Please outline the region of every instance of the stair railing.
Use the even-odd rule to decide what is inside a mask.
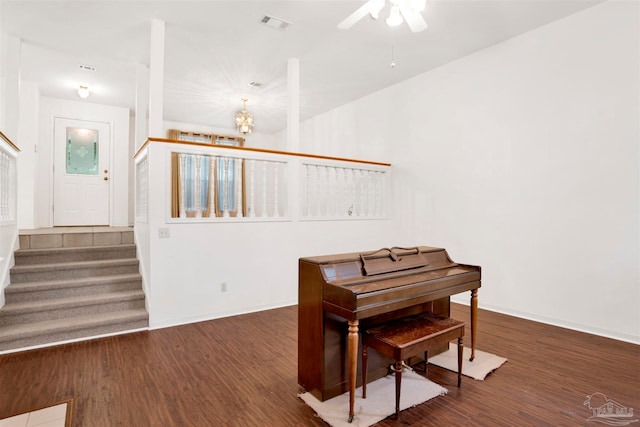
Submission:
[[[17,158],[19,150],[17,146],[13,142],[0,131],[0,225],[15,224],[17,212]]]
[[[18,246],[17,237],[18,233],[17,224],[17,157],[20,150],[10,139],[0,132],[0,307],[4,306],[4,287],[9,284],[9,270],[12,266],[13,262],[13,252]]]
[[[136,154],[136,220],[144,222],[147,210],[149,192],[156,193],[156,182],[150,182],[148,176],[148,147],[157,148],[162,144],[171,170],[167,222],[288,221],[297,218],[305,221],[383,219],[388,216],[389,202],[390,164],[278,151],[151,138]]]

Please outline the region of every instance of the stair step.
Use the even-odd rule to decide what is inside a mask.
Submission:
[[[82,227],[78,228],[62,227],[63,228],[28,230],[21,230],[19,234],[20,249],[38,249],[51,248],[74,247],[129,244],[134,243],[134,237],[132,229],[128,227],[109,228],[97,227]]]
[[[80,296],[39,301],[6,304],[0,312],[0,324],[6,326],[56,320],[65,318],[78,317],[111,312],[123,311],[145,307],[143,290],[135,291],[107,293],[98,295]]]
[[[0,352],[35,346],[60,342],[82,338],[89,338],[107,334],[119,333],[148,328],[148,312],[144,309],[135,309],[114,313],[104,313],[85,316],[72,319],[62,319],[50,321],[45,321],[8,327],[0,327]]]
[[[20,283],[44,280],[71,279],[78,278],[130,273],[135,273],[139,271],[139,264],[137,259],[133,258],[131,259],[124,259],[84,261],[53,264],[23,265],[12,267],[10,271],[11,283]]]
[[[132,227],[57,227],[53,229],[23,230],[19,232],[19,250],[14,252],[15,265],[10,269],[10,283],[4,290],[5,304],[0,310],[0,354],[32,348],[148,329],[149,315],[145,306],[145,299]]]
[[[68,248],[38,249],[21,249],[14,252],[15,266],[23,265],[54,264],[68,262],[76,262],[94,260],[121,259],[136,258],[136,248],[135,244],[128,244],[124,245],[95,246]]]
[[[138,273],[125,274],[82,278],[62,280],[39,281],[33,282],[13,283],[5,288],[5,300],[6,304],[66,297],[86,295],[93,295],[104,293],[142,289],[142,276]]]

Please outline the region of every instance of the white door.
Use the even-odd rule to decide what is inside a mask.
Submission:
[[[107,123],[55,118],[54,129],[54,184],[53,188],[54,196],[53,217],[54,226],[95,225],[109,225],[110,164],[109,166],[110,127]]]

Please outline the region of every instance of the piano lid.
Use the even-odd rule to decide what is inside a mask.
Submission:
[[[383,279],[390,276],[406,275],[424,272],[445,267],[451,267],[457,265],[451,261],[444,249],[422,246],[411,248],[385,248],[372,252],[344,254],[305,258],[300,259],[304,261],[319,264],[326,283],[338,283],[346,285],[359,283],[363,280]]]
[[[426,267],[429,263],[425,256],[421,253],[418,247],[412,248],[402,248],[394,247],[390,249],[386,248],[367,253],[361,253],[360,257],[362,264],[362,268],[364,275],[369,276],[385,273],[401,271],[421,267]]]

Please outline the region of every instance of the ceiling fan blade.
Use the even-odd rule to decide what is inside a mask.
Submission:
[[[369,13],[369,6],[370,0],[363,5],[353,13],[350,15],[336,26],[340,29],[348,29],[365,16]]]
[[[428,26],[421,13],[417,11],[413,10],[404,2],[400,2],[399,5],[401,13],[410,28],[412,32],[416,33],[427,29]]]

